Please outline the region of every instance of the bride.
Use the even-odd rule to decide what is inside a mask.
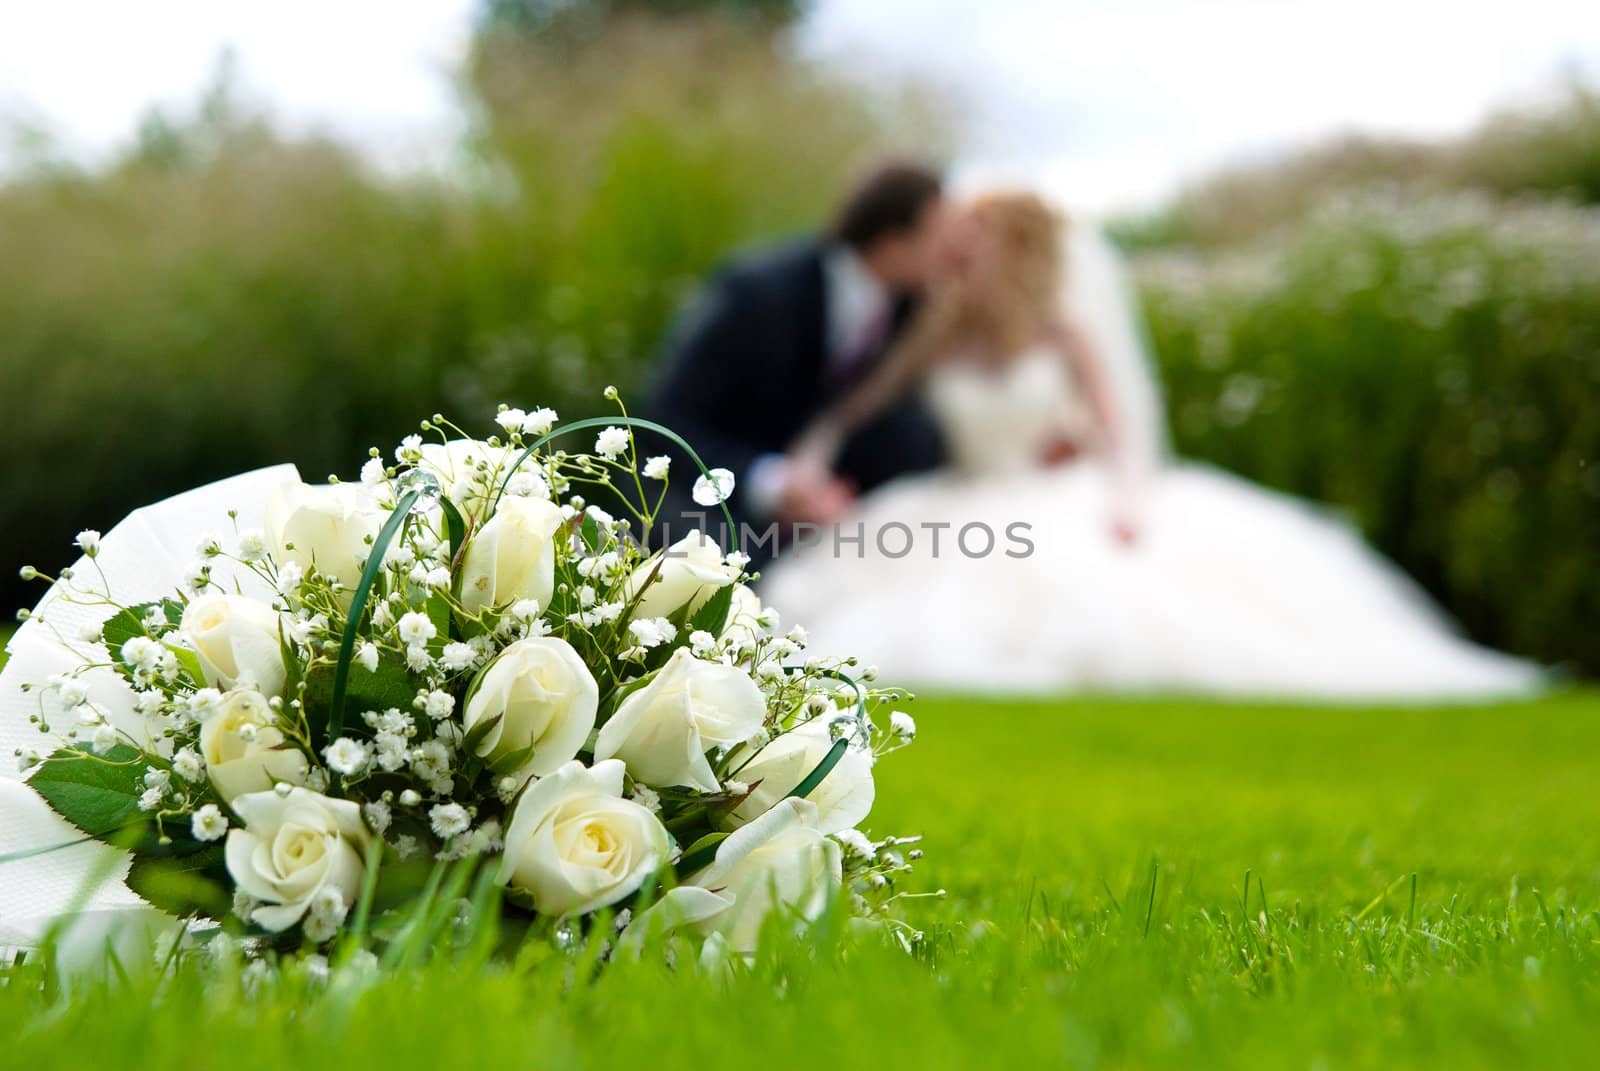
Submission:
[[[946,471],[903,478],[868,496],[831,536],[789,552],[766,573],[762,595],[792,619],[807,622],[813,650],[857,650],[898,682],[988,690],[1129,689],[1337,698],[1476,698],[1529,692],[1542,680],[1537,668],[1463,640],[1415,584],[1327,512],[1210,467],[1164,457],[1160,407],[1116,257],[1096,234],[1066,226],[1040,198],[1022,192],[977,198],[963,213],[967,259],[904,344],[876,373],[804,432],[790,457],[827,469],[849,431],[910,390],[921,390],[943,426],[952,463]]]

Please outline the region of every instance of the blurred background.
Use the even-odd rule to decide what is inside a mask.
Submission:
[[[1375,544],[1420,579],[1479,641],[1593,674],[1600,664],[1600,196],[1600,23],[1582,3],[1526,0],[1512,14],[1424,0],[1270,3],[762,0],[465,0],[251,4],[200,0],[40,5],[0,0],[0,385],[10,448],[0,472],[0,593],[15,605],[36,597],[13,578],[20,563],[59,567],[78,528],[108,528],[128,509],[212,478],[289,459],[309,478],[354,472],[369,445],[389,446],[435,410],[485,429],[496,402],[554,406],[567,419],[599,412],[602,385],[637,386],[673,313],[702,274],[741,245],[814,226],[853,167],[892,151],[946,162],[963,183],[1028,182],[1109,231],[1135,270],[1179,452],[1347,512]]]

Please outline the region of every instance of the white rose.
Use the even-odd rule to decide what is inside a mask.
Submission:
[[[445,493],[466,512],[473,513],[494,493],[490,483],[491,477],[505,462],[506,448],[492,449],[482,441],[462,438],[443,443],[428,443],[421,447],[421,467],[437,476]]]
[[[292,562],[309,572],[312,568],[343,585],[348,596],[359,583],[369,553],[386,517],[364,490],[348,484],[313,485],[289,482],[276,487],[268,496],[263,525],[275,562],[280,566]]]
[[[497,718],[477,742],[476,753],[495,762],[523,752],[526,756],[509,773],[548,774],[576,756],[596,724],[599,687],[584,662],[566,641],[552,636],[521,640],[506,647],[489,665],[474,684],[463,711],[464,727],[468,732]]]
[[[180,633],[194,649],[207,684],[225,689],[241,685],[252,686],[268,695],[281,695],[286,679],[278,615],[267,605],[239,595],[215,594],[198,597],[185,608],[180,623]]]
[[[226,867],[238,889],[263,904],[252,911],[250,920],[272,932],[282,932],[302,920],[316,895],[324,889],[336,890],[346,908],[353,904],[362,884],[365,854],[371,848],[371,837],[363,823],[358,803],[329,798],[304,788],[295,788],[283,797],[271,791],[246,794],[230,804],[245,826],[230,830],[226,844]]]
[[[468,543],[462,569],[461,603],[469,614],[488,606],[500,606],[524,599],[534,600],[542,607],[547,606],[554,587],[555,548],[553,538],[564,522],[560,507],[543,499],[502,497],[495,513]]]
[[[445,493],[467,516],[475,518],[485,511],[503,485],[507,485],[507,496],[517,496],[520,485],[536,497],[548,497],[548,490],[536,462],[530,458],[519,467],[518,476],[507,484],[511,464],[522,452],[521,448],[493,447],[478,439],[453,439],[446,443],[428,443],[421,447],[421,468],[432,473],[438,478]]]
[[[808,801],[789,798],[721,842],[711,865],[668,893],[635,922],[625,940],[631,945],[652,934],[691,925],[704,936],[721,935],[733,950],[743,953],[754,952],[766,917],[776,907],[813,921],[827,909],[842,884],[841,849],[836,842],[822,834],[817,824],[817,808]]]
[[[759,640],[764,631],[758,621],[764,609],[759,598],[747,585],[739,584],[734,588],[728,616],[721,635],[731,640],[737,645],[752,646]]]
[[[536,911],[551,916],[585,913],[612,904],[636,891],[668,858],[671,844],[666,829],[648,809],[622,797],[624,766],[619,761],[599,762],[589,770],[574,760],[530,786],[515,805],[504,839],[504,852],[496,880],[528,895]]]
[[[751,737],[763,724],[766,707],[765,697],[748,675],[736,667],[695,659],[687,649],[679,648],[649,684],[625,698],[600,731],[595,748],[595,759],[621,758],[634,778],[654,787],[686,786],[713,793],[720,788],[705,754],[711,747],[731,747]]]
[[[727,828],[737,828],[757,819],[790,794],[822,761],[834,744],[826,718],[818,717],[776,738],[741,768],[734,759],[738,780],[754,786],[748,798],[723,819]],[[805,797],[817,806],[819,827],[825,835],[854,827],[868,815],[874,803],[875,791],[870,754],[857,748],[847,748],[823,780]]]
[[[733,582],[739,575],[739,570],[727,564],[717,543],[697,530],[685,536],[663,552],[659,552],[638,566],[628,580],[625,590],[630,599],[643,588],[634,616],[638,618],[668,617],[687,605],[691,614],[705,603],[716,590]]]
[[[246,794],[270,790],[279,782],[304,784],[308,770],[307,758],[299,749],[285,745],[285,739],[265,698],[258,692],[241,689],[224,694],[218,709],[203,722],[200,731],[200,749],[210,781],[224,800],[231,801]]]

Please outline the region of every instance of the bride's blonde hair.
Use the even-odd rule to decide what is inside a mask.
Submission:
[[[926,310],[885,362],[837,404],[819,416],[790,448],[831,464],[848,433],[893,403],[943,357],[977,351],[998,361],[1009,359],[1041,340],[1060,316],[1060,295],[1064,274],[1063,233],[1067,222],[1039,196],[1021,191],[991,193],[977,197],[968,209],[986,244],[981,271],[946,283],[929,295]]]
[[[998,359],[1012,356],[1039,340],[1057,315],[1063,275],[1062,234],[1066,221],[1040,197],[1027,191],[989,193],[978,197],[967,210],[988,244],[986,269],[974,277],[959,279],[932,296],[927,323],[927,336],[918,341],[944,352],[977,345]]]

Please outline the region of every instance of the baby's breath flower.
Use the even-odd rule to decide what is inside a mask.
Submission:
[[[200,782],[204,776],[204,763],[200,754],[193,747],[185,747],[175,753],[172,760],[173,770],[183,779],[190,782]]]
[[[241,560],[252,563],[264,560],[268,554],[268,550],[264,535],[260,530],[252,529],[240,534],[238,544],[238,555]]]
[[[137,803],[139,810],[148,812],[157,810],[161,805],[164,795],[162,788],[153,787],[145,790],[138,799]]]
[[[378,731],[374,738],[374,760],[381,769],[390,772],[397,770],[404,764],[408,742],[406,737],[397,731]]]
[[[893,711],[890,716],[890,724],[891,730],[895,735],[907,740],[913,739],[916,734],[916,724],[911,715],[901,711]]]
[[[50,677],[47,687],[56,692],[62,705],[70,709],[79,706],[88,699],[88,688],[79,678],[60,675]]]
[[[437,636],[437,628],[426,614],[412,611],[400,618],[398,626],[400,638],[409,646],[416,646],[424,644]]]
[[[619,427],[612,426],[604,429],[597,437],[594,448],[595,453],[609,460],[614,460],[627,450],[629,442],[629,436],[627,431]]]
[[[363,809],[368,825],[381,836],[388,828],[392,820],[392,814],[389,803],[383,800],[375,800],[365,804]]]
[[[91,529],[86,529],[77,533],[74,541],[87,557],[93,558],[98,555],[101,541],[101,532]]]
[[[706,630],[695,630],[690,634],[689,641],[692,652],[698,656],[704,657],[714,653],[717,649],[718,642],[715,636]]]
[[[508,496],[525,498],[546,499],[550,498],[550,487],[541,475],[533,472],[519,471],[513,475],[506,484],[505,492]]]
[[[120,654],[123,662],[134,669],[152,670],[158,665],[163,648],[155,641],[143,636],[135,636],[126,641],[121,648]]]
[[[868,861],[872,860],[876,854],[876,849],[871,840],[858,830],[850,827],[834,834],[835,839],[843,846],[847,853]]]
[[[529,413],[523,422],[521,430],[523,434],[535,436],[547,433],[556,422],[558,418],[556,411],[549,408],[538,408]]]
[[[195,839],[206,842],[219,840],[226,832],[229,824],[227,818],[215,804],[205,804],[194,812],[191,821],[191,831]]]
[[[497,413],[494,419],[508,434],[520,433],[523,425],[528,419],[528,414],[520,408],[506,408]]]
[[[222,693],[217,689],[208,687],[197,690],[190,696],[187,704],[189,716],[196,722],[203,722],[218,709],[222,701]]]
[[[371,642],[364,642],[357,649],[354,656],[357,663],[369,672],[376,672],[379,666],[380,654],[376,645]]]
[[[446,670],[457,671],[469,668],[473,665],[477,658],[477,652],[467,643],[456,641],[446,645],[441,652],[440,663]]]
[[[336,772],[345,776],[353,776],[365,769],[370,760],[370,754],[365,745],[349,737],[340,737],[324,749],[324,757],[330,767]]]
[[[413,434],[405,437],[395,451],[395,456],[398,461],[408,464],[421,459],[422,441],[420,435]]]
[[[446,691],[433,690],[420,697],[423,709],[428,717],[436,721],[449,717],[455,708],[455,698]]]
[[[280,563],[277,576],[277,591],[286,598],[294,598],[305,578],[304,570],[297,562]]]
[[[641,647],[648,649],[673,641],[677,635],[677,628],[664,617],[636,620],[630,623],[628,627],[630,633]]]
[[[664,454],[648,458],[642,469],[642,474],[647,478],[657,480],[667,480],[670,467],[670,458]]]
[[[95,730],[92,736],[92,749],[98,754],[106,754],[117,742],[117,732],[110,724],[101,724]]]
[[[464,806],[454,803],[435,805],[429,812],[430,825],[436,835],[444,839],[452,838],[464,832],[470,827],[471,817]]]

